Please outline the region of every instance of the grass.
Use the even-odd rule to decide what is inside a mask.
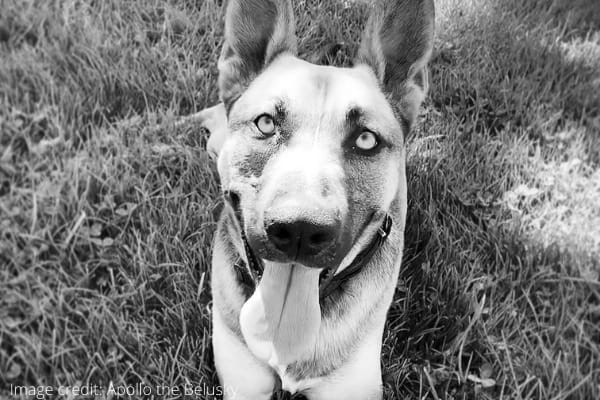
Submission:
[[[221,39],[223,6],[220,1],[0,1],[0,335],[0,396],[10,397],[10,385],[136,385],[175,387],[216,385],[210,346],[210,245],[220,201],[215,171],[203,147],[207,133],[193,126],[167,128],[174,117],[191,113],[216,102],[216,62]],[[384,336],[383,364],[386,399],[600,399],[600,5],[595,1],[439,0],[430,96],[408,147],[409,213],[404,266]],[[296,3],[301,54],[319,62],[346,64],[356,47],[365,7],[354,2],[305,0]],[[147,129],[160,123],[165,129]]]

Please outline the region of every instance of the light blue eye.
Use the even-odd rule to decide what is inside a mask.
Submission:
[[[264,114],[255,119],[255,124],[258,129],[263,135],[268,136],[272,136],[275,132],[276,128],[275,123],[272,117],[268,114]]]
[[[369,131],[364,131],[356,138],[355,143],[356,147],[362,150],[371,150],[375,148],[379,143],[377,136],[373,132]]]

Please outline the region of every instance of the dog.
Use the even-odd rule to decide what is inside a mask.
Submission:
[[[405,141],[428,89],[428,62],[432,54],[435,10],[433,0],[384,0],[372,5],[353,67],[345,68],[312,64],[297,57],[294,17],[290,0],[230,0],[226,9],[224,42],[218,65],[219,104],[199,113],[200,121],[211,133],[207,148],[215,156],[225,204],[215,234],[212,263],[213,347],[217,374],[226,391],[225,399],[262,400],[283,393],[315,400],[334,399],[382,399],[381,350],[384,324],[393,296],[401,264],[407,204],[405,165]]]

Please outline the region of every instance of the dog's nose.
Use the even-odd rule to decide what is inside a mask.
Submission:
[[[336,241],[339,231],[340,225],[337,221],[315,222],[304,220],[297,220],[289,222],[282,222],[272,221],[266,228],[268,238],[273,245],[292,259],[301,259],[307,257],[313,256],[332,245]]]

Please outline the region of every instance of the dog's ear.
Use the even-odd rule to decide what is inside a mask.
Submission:
[[[419,110],[420,105],[428,89],[428,73],[427,64],[432,54],[434,31],[434,0],[379,0],[374,4],[364,32],[356,61],[357,64],[366,64],[371,67],[385,92],[391,95],[406,123],[411,126]]]
[[[275,58],[286,51],[295,55],[297,50],[293,12],[290,0],[230,0],[227,9],[225,19],[225,39],[218,65],[219,73],[219,94],[228,112],[233,103],[242,93],[253,79]]]

